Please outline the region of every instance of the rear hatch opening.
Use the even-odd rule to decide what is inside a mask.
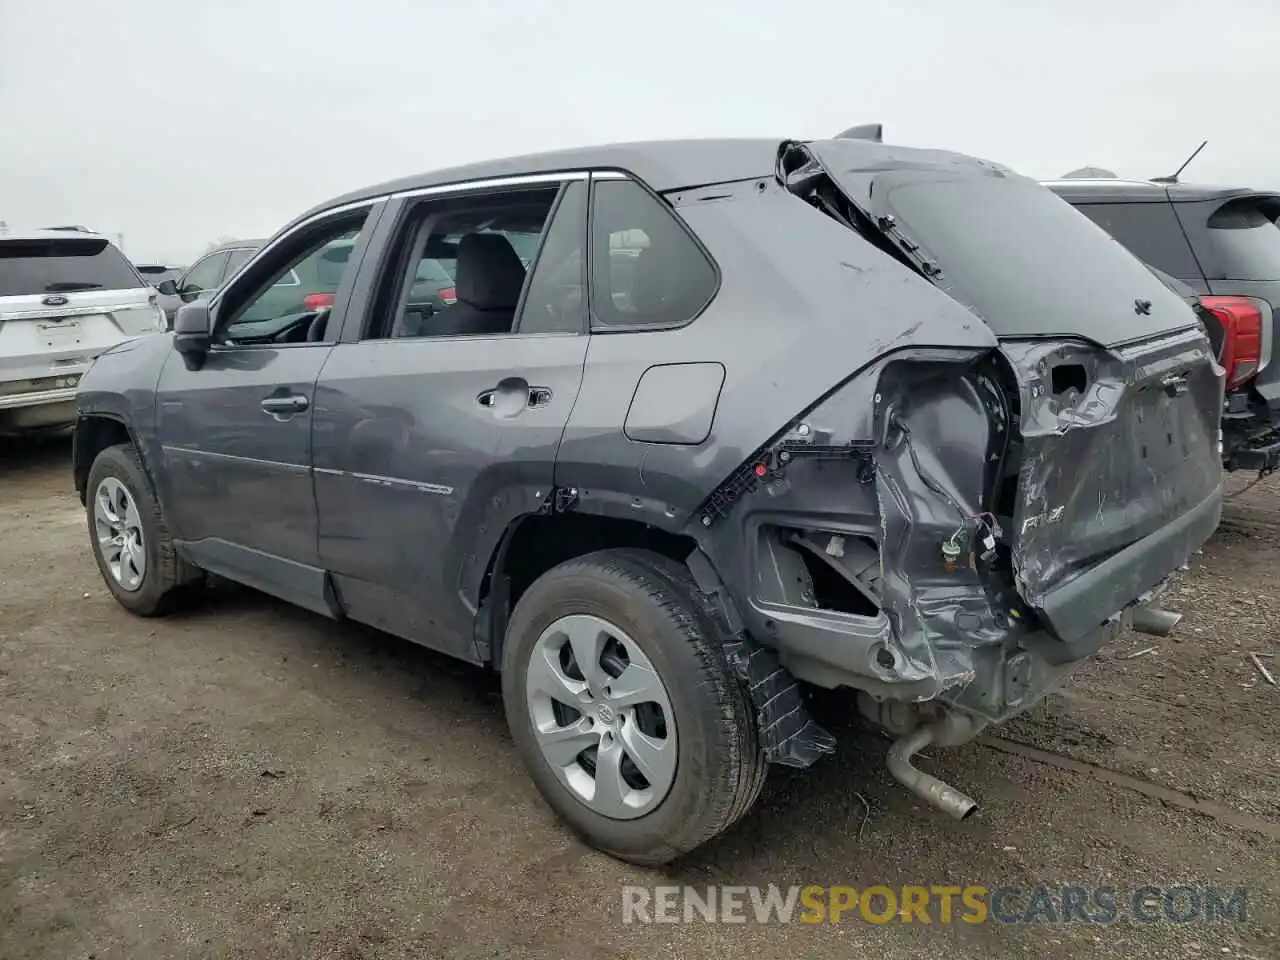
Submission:
[[[944,576],[953,553],[959,567],[983,571],[981,589],[992,600],[1007,586],[1016,592],[1009,614],[1034,620],[1067,645],[1094,635],[1126,608],[1143,601],[1208,538],[1220,515],[1219,421],[1223,395],[1222,371],[1196,314],[1177,294],[1101,229],[1038,183],[995,165],[955,155],[850,141],[782,145],[777,176],[790,191],[849,227],[938,287],[988,325],[999,341],[999,351],[981,364],[900,393],[885,422],[887,448],[876,452],[886,537],[880,548],[884,586],[904,578],[912,617],[938,620],[925,634],[965,633],[953,610],[957,581]],[[893,545],[894,515],[900,519],[903,544]],[[937,543],[917,543],[925,528]],[[971,418],[980,403],[985,426]],[[922,506],[921,491],[936,502]]]

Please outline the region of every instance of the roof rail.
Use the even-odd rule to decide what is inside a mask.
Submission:
[[[853,139],[868,140],[879,143],[883,142],[882,136],[883,130],[883,123],[870,123],[856,126],[849,128],[837,135],[834,139]]]

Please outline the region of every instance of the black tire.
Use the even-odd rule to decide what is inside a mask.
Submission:
[[[565,562],[543,575],[522,594],[509,623],[502,659],[504,705],[516,749],[540,793],[559,816],[587,843],[620,859],[642,865],[664,864],[690,851],[728,829],[752,807],[764,783],[766,767],[749,698],[725,656],[722,641],[687,568],[663,556],[639,550],[605,550]],[[678,731],[675,779],[667,795],[653,811],[634,819],[616,820],[591,810],[560,782],[536,743],[526,690],[526,676],[533,647],[549,625],[569,614],[594,614],[622,628],[649,659],[665,684]]]
[[[161,510],[134,447],[130,444],[120,444],[102,450],[95,459],[89,471],[86,488],[86,510],[91,549],[103,579],[117,601],[131,612],[144,617],[161,616],[173,610],[203,579],[202,571],[182,559],[176,552]],[[95,497],[100,484],[108,477],[113,477],[123,485],[137,507],[146,558],[146,567],[140,588],[132,591],[124,589],[111,573],[95,533]]]

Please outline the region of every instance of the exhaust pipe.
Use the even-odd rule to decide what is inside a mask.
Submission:
[[[1151,606],[1143,606],[1135,609],[1132,616],[1131,625],[1134,630],[1141,633],[1161,637],[1168,637],[1182,618],[1182,614]]]
[[[942,781],[914,767],[911,762],[912,757],[922,749],[934,741],[935,729],[926,725],[895,741],[890,747],[886,759],[886,766],[893,777],[921,799],[958,820],[965,820],[979,808],[976,801]]]

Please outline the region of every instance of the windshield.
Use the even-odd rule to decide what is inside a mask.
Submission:
[[[54,239],[0,239],[0,296],[25,296],[93,290],[115,290],[141,288],[144,283],[121,253],[104,238],[67,236]]]
[[[1000,336],[1077,336],[1107,345],[1185,326],[1196,321],[1180,297],[1107,233],[1046,188],[1020,176],[910,172],[876,177],[874,189],[885,212],[893,213],[905,235],[922,246],[921,253],[943,270],[935,282],[953,297],[971,308]]]

